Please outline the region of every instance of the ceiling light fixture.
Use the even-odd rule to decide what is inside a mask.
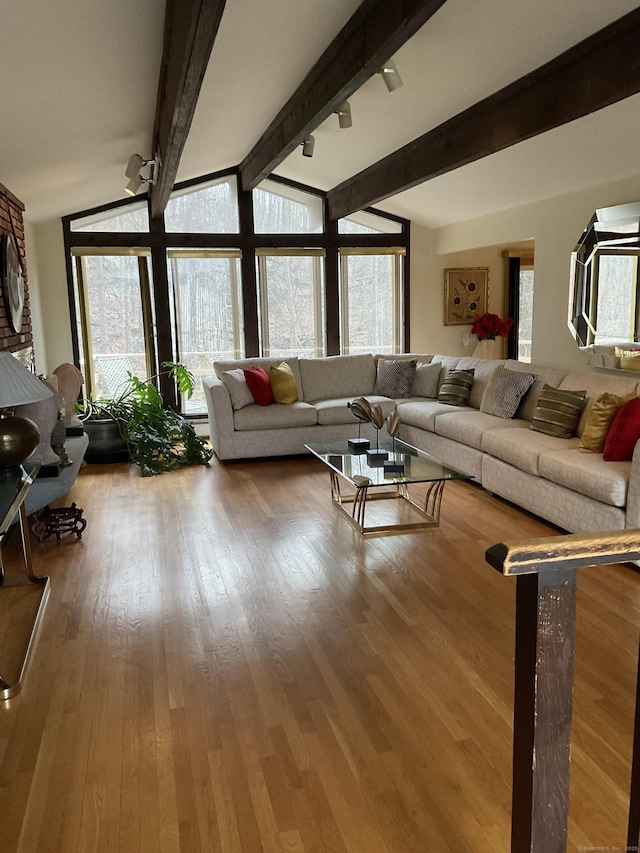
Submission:
[[[348,128],[352,127],[352,120],[351,107],[348,101],[343,101],[334,112],[338,115],[339,124],[340,128]]]
[[[129,181],[125,187],[125,192],[134,197],[144,183],[155,184],[160,163],[160,158],[158,154],[154,159],[145,160],[140,154],[134,153],[129,159],[127,166],[125,170],[125,174]],[[146,167],[151,167],[148,177],[144,177],[140,171]]]
[[[379,72],[382,76],[388,91],[391,92],[401,87],[403,83],[397,68],[393,60],[391,59],[387,61]]]
[[[313,135],[309,135],[301,144],[302,146],[302,155],[309,158],[313,157],[315,143],[315,139]]]

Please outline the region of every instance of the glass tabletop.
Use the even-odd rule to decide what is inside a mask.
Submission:
[[[428,454],[398,439],[393,442],[390,438],[379,441],[379,449],[387,451],[387,457],[379,460],[369,458],[366,452],[359,451],[350,447],[347,441],[324,444],[305,444],[306,448],[329,467],[357,488],[381,486],[402,483],[417,483],[450,480],[472,480],[474,477],[440,462]],[[389,471],[384,468],[384,462],[398,462],[404,465],[404,471]]]

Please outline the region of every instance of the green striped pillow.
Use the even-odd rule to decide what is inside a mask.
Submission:
[[[474,379],[474,369],[462,370],[453,369],[448,371],[438,393],[438,401],[444,403],[457,406],[463,406],[467,405]]]
[[[572,438],[576,433],[585,401],[586,390],[578,391],[560,390],[545,384],[540,395],[538,403],[533,415],[530,428],[536,431],[559,438]]]

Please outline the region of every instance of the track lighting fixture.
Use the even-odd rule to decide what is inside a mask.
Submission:
[[[387,61],[379,72],[382,76],[388,91],[391,92],[404,85],[394,61],[391,59]]]
[[[159,155],[152,159],[146,160],[138,154],[134,152],[129,159],[127,166],[125,170],[125,174],[129,181],[125,187],[125,192],[132,196],[136,195],[141,186],[145,183],[153,184],[155,182],[160,161]],[[148,177],[143,177],[141,170],[146,167],[151,167]]]
[[[334,112],[338,115],[339,124],[340,128],[348,128],[352,127],[352,117],[350,105],[348,101],[343,101]]]
[[[302,155],[309,158],[313,157],[315,143],[315,139],[313,135],[310,135],[301,143],[302,147]]]

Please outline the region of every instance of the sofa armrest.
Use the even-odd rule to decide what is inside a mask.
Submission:
[[[228,390],[222,381],[214,376],[203,377],[202,382],[208,413],[210,436],[211,445],[219,459],[233,458],[233,443],[234,421],[232,405]]]
[[[635,446],[629,478],[629,483],[627,495],[626,512],[626,528],[640,528],[640,441],[638,441]]]

